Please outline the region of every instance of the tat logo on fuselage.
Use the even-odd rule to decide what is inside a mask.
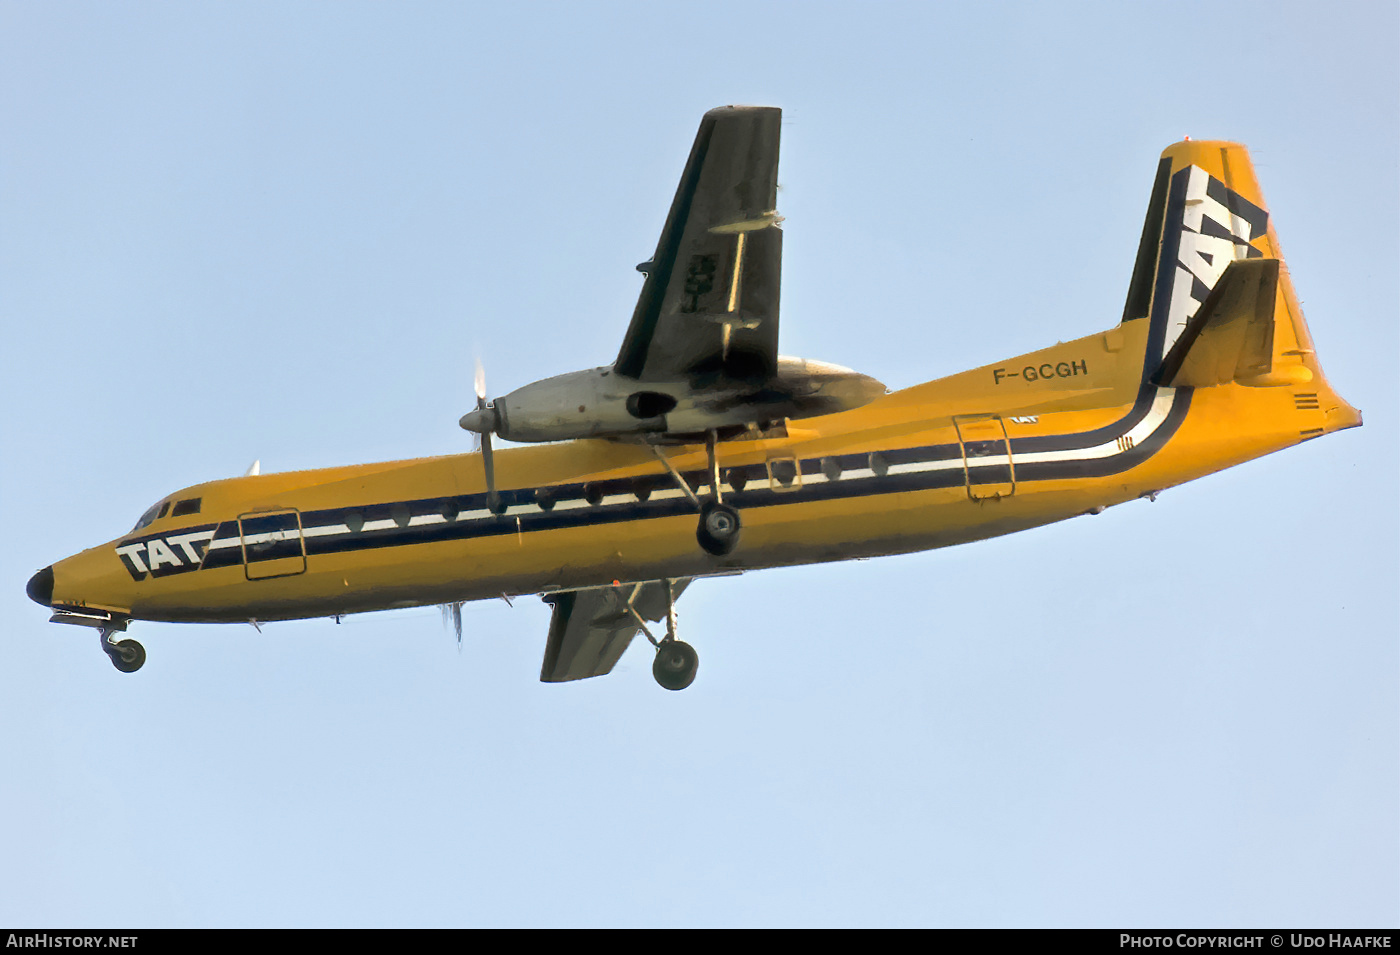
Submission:
[[[187,528],[175,533],[124,541],[115,549],[134,581],[141,581],[149,576],[159,577],[191,571],[198,568],[216,532],[217,524],[201,527]]]

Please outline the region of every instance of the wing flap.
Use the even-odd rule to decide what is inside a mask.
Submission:
[[[1233,261],[1227,267],[1164,360],[1158,381],[1170,387],[1207,387],[1230,382],[1264,378],[1272,371],[1276,304],[1279,279],[1279,260],[1275,258],[1254,258]]]
[[[643,382],[715,375],[742,380],[766,380],[776,372],[782,235],[775,207],[781,113],[777,108],[731,106],[708,111],[702,121],[653,259],[646,264],[647,277],[614,369],[620,374]]]
[[[641,628],[628,608],[629,603],[643,619],[652,622],[662,620],[666,613],[665,584],[662,580],[548,594],[544,599],[554,607],[541,672],[541,682],[565,682],[603,675],[610,672]],[[673,597],[678,597],[690,581],[689,577],[673,581]]]

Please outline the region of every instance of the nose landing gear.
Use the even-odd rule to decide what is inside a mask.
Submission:
[[[105,627],[100,630],[100,638],[103,651],[108,655],[113,665],[121,672],[130,673],[137,671],[142,667],[146,659],[144,647],[138,641],[127,639],[117,641],[113,639],[121,630]]]

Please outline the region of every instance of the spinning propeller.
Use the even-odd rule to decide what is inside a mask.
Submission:
[[[488,507],[494,514],[499,510],[499,498],[496,491],[491,435],[498,427],[498,418],[494,407],[487,402],[484,367],[479,359],[475,363],[474,383],[477,405],[475,410],[464,415],[459,421],[460,427],[476,434],[478,446],[483,458],[483,466],[487,488]]]
[[[463,601],[454,601],[452,602],[438,605],[442,614],[444,626],[451,626],[455,631],[459,652],[462,645],[462,615]]]

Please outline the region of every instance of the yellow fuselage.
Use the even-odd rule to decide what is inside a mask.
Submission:
[[[505,513],[487,512],[481,455],[471,454],[221,480],[184,489],[169,500],[200,499],[199,514],[161,518],[132,534],[55,564],[54,605],[98,609],[137,619],[216,622],[299,618],[602,585],[610,582],[691,576],[916,551],[996,536],[1096,511],[1358,423],[1360,415],[1332,392],[1314,366],[1312,382],[1297,386],[1167,389],[1141,383],[1147,322],[1134,322],[1101,334],[890,394],[860,410],[794,423],[784,436],[721,443],[724,499],[743,514],[742,542],[729,557],[712,557],[695,544],[695,510],[647,447],[593,439],[500,451],[495,458]],[[707,494],[703,445],[667,449],[668,456],[702,497]],[[279,515],[282,541],[266,542],[266,514]],[[130,562],[134,546],[145,575]],[[187,537],[212,530],[208,541]]]
[[[785,430],[719,444],[723,498],[743,516],[742,540],[728,556],[714,557],[697,545],[695,505],[643,444],[597,439],[511,449],[495,454],[503,513],[489,512],[481,454],[217,480],[176,492],[130,535],[59,562],[31,581],[31,595],[59,611],[113,618],[211,622],[286,619],[710,574],[923,550],[1005,534],[1102,509],[1361,422],[1360,415],[1333,391],[1323,375],[1285,269],[1264,313],[1244,313],[1239,302],[1216,302],[1218,322],[1193,339],[1184,329],[1232,260],[1282,258],[1247,155],[1238,144],[1186,142],[1170,146],[1162,158],[1123,321],[1106,332],[886,395],[856,410],[789,423]],[[695,445],[664,449],[700,497],[708,495],[705,448]],[[1225,382],[1186,388],[1161,383],[1168,351],[1181,339],[1190,380]]]

